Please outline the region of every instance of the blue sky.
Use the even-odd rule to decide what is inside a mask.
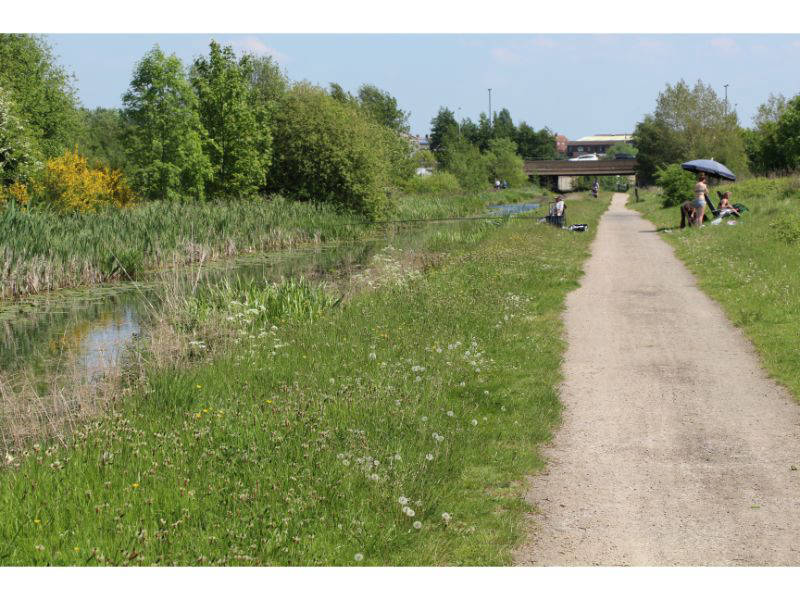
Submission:
[[[488,110],[488,88],[492,88],[492,109],[509,108],[515,123],[524,120],[536,128],[547,127],[572,139],[597,133],[630,133],[643,115],[653,110],[658,91],[682,78],[691,84],[699,78],[723,94],[727,82],[730,107],[736,106],[741,122],[748,127],[758,105],[772,92],[794,97],[800,90],[800,35],[765,34],[761,35],[664,35],[612,34],[474,35],[452,34],[430,35],[335,34],[317,35],[287,34],[61,34],[47,36],[62,64],[75,75],[80,99],[87,108],[119,106],[136,61],[157,42],[166,52],[174,52],[187,63],[195,56],[205,53],[211,37],[238,49],[274,55],[292,80],[307,80],[324,86],[333,81],[354,92],[361,83],[371,83],[394,94],[403,110],[410,111],[411,132],[425,134],[440,106],[450,107],[459,118],[470,117],[476,120],[480,112]]]

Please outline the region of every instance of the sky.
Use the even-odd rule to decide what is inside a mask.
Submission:
[[[750,126],[757,108],[772,92],[790,97],[800,93],[800,34],[684,34],[662,35],[616,34],[503,34],[481,35],[447,34],[194,34],[58,34],[46,36],[61,64],[74,75],[79,97],[85,107],[119,107],[136,62],[156,43],[188,64],[194,57],[207,53],[211,38],[236,49],[274,56],[293,81],[305,80],[324,86],[335,81],[354,93],[362,83],[370,83],[395,95],[401,108],[410,113],[411,133],[425,135],[441,105],[452,109],[459,120],[468,117],[476,121],[480,112],[488,112],[490,87],[493,111],[508,108],[516,124],[523,120],[537,129],[545,126],[572,139],[600,133],[630,133],[645,114],[653,111],[658,93],[681,78],[692,84],[699,79],[712,86],[724,97],[726,83],[730,108],[736,110],[743,125]]]

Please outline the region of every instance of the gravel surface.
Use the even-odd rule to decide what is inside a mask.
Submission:
[[[529,518],[529,540],[514,555],[520,565],[800,565],[800,409],[786,390],[767,377],[751,345],[716,304],[699,290],[693,277],[647,221],[625,206],[626,194],[615,194],[610,210],[602,217],[581,287],[568,296],[565,323],[568,346],[563,367],[565,378],[560,394],[564,405],[563,424],[546,450],[548,469],[530,479],[528,499],[537,509]]]

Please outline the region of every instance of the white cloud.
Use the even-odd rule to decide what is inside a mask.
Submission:
[[[518,64],[522,61],[522,57],[520,55],[506,47],[495,47],[490,50],[491,57],[497,62],[504,64]]]
[[[234,48],[242,52],[247,52],[259,55],[268,55],[280,62],[288,62],[288,56],[266,44],[258,38],[253,36],[247,36],[230,42]]]
[[[725,37],[726,38],[714,38],[710,40],[709,44],[713,47],[725,52],[730,52],[734,51],[738,49],[736,41],[734,39]]]

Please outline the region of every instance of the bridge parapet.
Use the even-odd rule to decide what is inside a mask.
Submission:
[[[551,176],[578,176],[583,175],[594,176],[617,175],[634,175],[636,171],[637,161],[633,159],[621,159],[617,160],[578,161],[558,160],[547,160],[525,161],[524,168],[528,175]]]

